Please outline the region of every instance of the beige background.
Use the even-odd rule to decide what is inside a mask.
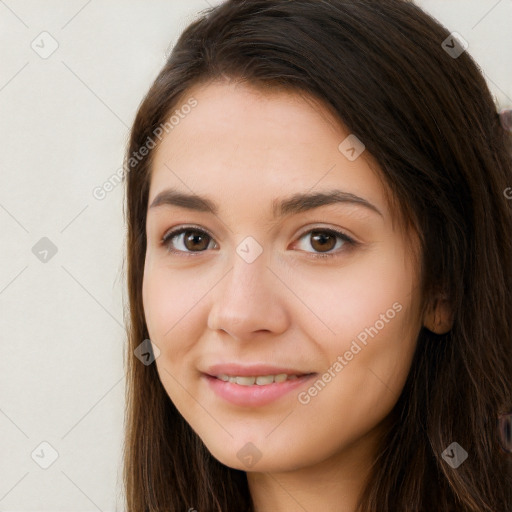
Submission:
[[[124,342],[122,261],[125,230],[122,217],[122,184],[98,200],[92,193],[121,167],[128,130],[141,98],[165,61],[165,53],[183,28],[213,0],[118,1],[80,0],[66,1],[0,0],[0,233],[1,241],[0,262],[0,510],[25,511],[109,511],[122,509],[120,470],[124,392],[123,359]],[[482,67],[499,107],[512,107],[512,3],[507,0],[422,0],[417,3],[469,42],[468,50]],[[59,455],[46,470],[40,466],[52,462],[52,449]]]

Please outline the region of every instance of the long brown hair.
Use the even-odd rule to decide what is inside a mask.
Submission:
[[[503,192],[512,185],[512,139],[499,123],[497,108],[478,65],[466,50],[457,56],[448,52],[456,43],[444,44],[451,32],[411,2],[403,0],[231,0],[207,10],[183,32],[166,63],[141,104],[133,125],[126,155],[127,280],[129,299],[125,437],[124,480],[128,512],[156,511],[253,512],[245,472],[229,468],[215,459],[176,409],[159,380],[155,364],[144,365],[134,355],[135,348],[148,337],[142,302],[142,287],[146,242],[145,226],[152,155],[133,159],[167,121],[173,110],[185,102],[191,86],[215,80],[235,79],[266,88],[284,88],[319,98],[364,144],[381,168],[382,177],[404,219],[422,236],[421,286],[425,306],[441,289],[451,301],[454,313],[453,328],[443,336],[422,328],[407,382],[391,414],[392,426],[387,433],[358,506],[361,512],[433,511],[512,512],[512,472],[510,456],[499,447],[497,415],[512,411],[512,203]],[[455,469],[441,455],[455,441],[468,453],[468,460]]]

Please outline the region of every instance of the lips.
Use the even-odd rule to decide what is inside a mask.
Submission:
[[[222,399],[240,407],[251,407],[267,405],[296,390],[310,382],[318,374],[297,368],[259,364],[246,365],[232,364],[217,364],[209,367],[202,375],[203,380],[215,394]]]

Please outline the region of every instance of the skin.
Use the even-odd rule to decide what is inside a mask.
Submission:
[[[186,98],[193,96],[199,103],[162,141],[154,156],[148,206],[160,191],[170,187],[207,196],[220,205],[218,215],[166,205],[147,210],[147,247],[143,285],[144,311],[151,340],[161,351],[155,362],[164,388],[178,409],[212,454],[223,464],[246,472],[256,511],[353,511],[376,452],[381,430],[404,385],[422,323],[441,333],[448,328],[447,312],[438,305],[435,325],[433,311],[421,319],[418,271],[413,264],[412,253],[393,221],[374,159],[366,152],[351,162],[337,147],[350,134],[320,103],[295,93],[261,91],[246,84],[219,82],[193,87]],[[307,392],[311,383],[262,407],[238,407],[217,396],[200,376],[200,370],[213,363],[226,362],[279,364],[322,375],[347,351],[358,334],[374,324],[397,302],[402,309],[364,346],[308,404],[299,403],[298,392]],[[272,219],[272,201],[300,192],[314,192],[340,189],[361,196],[379,209],[383,216],[354,204],[332,204],[280,219]],[[171,228],[192,225],[213,234],[203,244],[209,248],[201,253],[177,235],[174,239],[174,249],[194,254],[190,257],[170,253],[160,240]],[[316,260],[307,256],[323,252],[311,235],[313,227],[342,231],[360,243],[352,249],[341,239],[336,238],[323,249],[338,256]],[[249,235],[259,243],[264,252],[250,265],[236,253],[236,247]],[[250,468],[236,455],[249,441],[261,452],[261,459]]]

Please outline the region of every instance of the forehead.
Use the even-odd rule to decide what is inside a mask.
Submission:
[[[189,90],[175,106],[173,112],[193,97],[197,103],[163,139],[158,148],[153,161],[149,202],[167,186],[216,198],[220,203],[243,198],[267,203],[276,198],[312,190],[341,189],[366,198],[383,212],[387,207],[382,182],[379,178],[376,161],[364,150],[356,160],[349,160],[344,152],[346,140],[351,141],[353,136],[322,103],[311,97],[292,91],[265,91],[246,84],[220,82],[197,86]]]

